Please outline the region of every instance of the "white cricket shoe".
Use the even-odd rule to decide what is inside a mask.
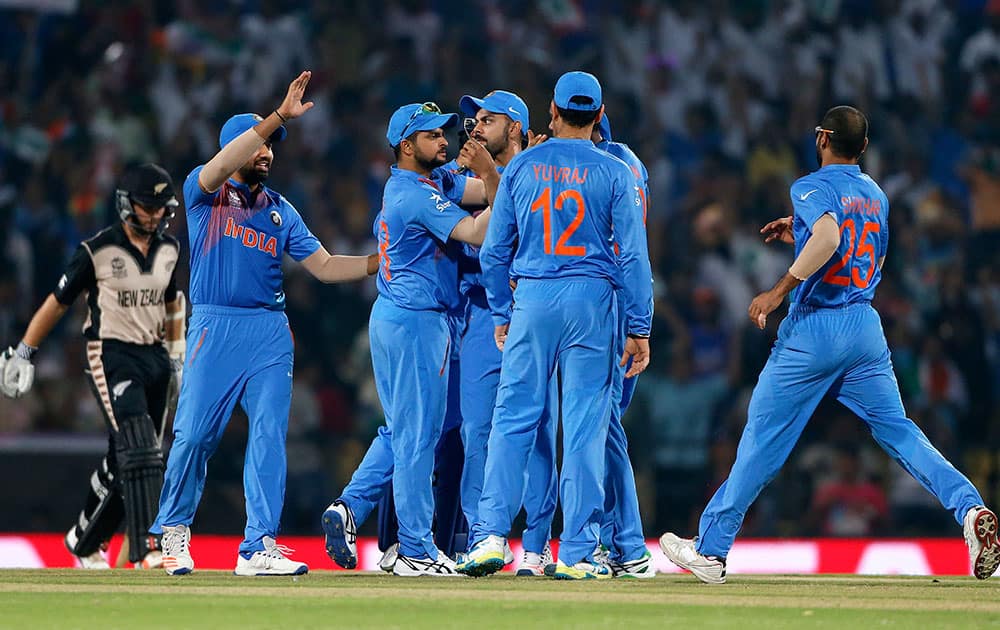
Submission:
[[[398,557],[399,544],[398,542],[391,545],[383,554],[379,562],[379,568],[383,571],[389,573],[393,573],[394,566]]]
[[[996,514],[984,506],[977,506],[968,510],[963,520],[963,531],[965,540],[969,550],[970,560],[975,578],[983,580],[992,576],[1000,565],[1000,542],[998,542],[998,520]]]
[[[550,546],[547,541],[541,553],[531,552],[524,550],[521,561],[516,572],[516,576],[545,576],[544,570],[546,566],[553,563],[553,559]]]
[[[627,578],[644,579],[656,577],[656,571],[652,559],[652,555],[646,550],[643,555],[637,559],[629,561],[623,561],[607,560],[607,566],[611,569],[613,577],[618,578]]]
[[[84,556],[77,555],[74,551],[78,542],[78,538],[75,524],[69,531],[64,539],[64,543],[67,549],[75,558],[80,568],[91,570],[104,570],[111,569],[106,557],[108,542],[102,543],[98,549],[91,554]]]
[[[284,554],[290,554],[294,551],[282,545],[278,545],[272,537],[266,536],[261,540],[265,549],[254,552],[248,559],[243,552],[238,554],[238,559],[234,574],[240,576],[277,576],[300,575],[308,573],[308,566],[304,563],[291,560]]]
[[[439,549],[437,558],[413,558],[402,555],[398,555],[392,570],[393,575],[407,577],[429,576],[434,577],[464,577],[457,569],[456,563]]]
[[[192,572],[194,568],[194,562],[189,550],[191,533],[190,529],[185,524],[175,526],[164,526],[161,542],[162,556],[162,566],[168,575],[184,575]]]
[[[704,583],[715,584],[724,584],[726,580],[726,565],[725,560],[714,556],[705,556],[698,552],[692,539],[684,539],[668,532],[660,536],[659,543],[661,549],[667,558],[676,565],[689,571]]]
[[[505,549],[508,549],[505,538],[494,535],[490,535],[475,544],[468,554],[466,561],[459,565],[457,570],[461,573],[475,577],[483,577],[499,571],[504,567],[506,556]]]
[[[325,548],[328,555],[336,564],[346,569],[352,569],[356,568],[358,560],[356,544],[357,536],[357,529],[352,510],[346,504],[340,501],[334,501],[323,514],[322,521],[322,526],[325,533]]]

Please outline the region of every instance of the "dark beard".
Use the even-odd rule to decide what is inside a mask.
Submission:
[[[492,143],[488,141],[481,142],[493,158],[495,159],[497,155],[504,151],[508,143],[509,133],[512,123],[509,122],[505,124],[504,130],[499,139]]]
[[[269,173],[261,173],[253,166],[243,166],[238,172],[240,177],[246,185],[252,188],[266,181]]]
[[[434,170],[434,169],[444,165],[446,161],[439,158],[436,155],[428,160],[415,155],[414,160],[422,170],[429,172]]]

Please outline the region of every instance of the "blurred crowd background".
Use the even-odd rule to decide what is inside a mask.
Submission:
[[[0,8],[0,345],[16,345],[29,317],[54,286],[77,243],[112,221],[112,188],[125,165],[143,160],[163,163],[178,184],[216,151],[219,125],[234,112],[273,110],[300,69],[314,71],[307,95],[316,105],[277,147],[270,185],[290,199],[329,250],[345,254],[376,251],[370,228],[392,158],[383,135],[389,114],[401,104],[431,100],[454,112],[460,96],[507,88],[527,100],[535,132],[546,132],[552,85],[564,70],[587,69],[601,78],[615,139],[631,144],[650,172],[649,238],[657,289],[653,358],[626,419],[648,536],[669,528],[690,534],[702,505],[727,474],[745,417],[746,403],[782,318],[770,317],[764,334],[749,325],[745,310],[754,295],[774,284],[792,260],[789,247],[763,245],[757,230],[768,220],[791,213],[788,184],[816,166],[813,127],[832,104],[853,104],[869,114],[872,141],[861,165],[883,186],[891,202],[891,243],[877,299],[908,414],[995,506],[1000,498],[998,391],[1000,370],[1000,2],[992,0],[703,0],[604,2],[593,0],[293,0],[51,1],[53,12]],[[347,481],[382,419],[371,375],[366,324],[375,282],[325,287],[289,262],[286,279],[288,313],[297,341],[284,529],[288,533],[315,534],[319,512]],[[754,506],[744,535],[773,536],[957,535],[953,517],[874,445],[863,423],[837,403],[824,401],[785,469]],[[79,303],[38,354],[36,387],[25,400],[0,400],[0,446],[30,443],[59,453],[106,430],[85,380]],[[237,533],[246,420],[237,414],[214,460],[196,530]],[[83,498],[74,493],[40,501],[23,527],[62,532]],[[170,229],[188,249],[182,211]]]

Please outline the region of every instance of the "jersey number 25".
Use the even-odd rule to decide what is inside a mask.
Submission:
[[[864,289],[869,286],[877,263],[874,243],[867,238],[870,233],[878,234],[881,226],[876,222],[864,222],[862,231],[858,237],[855,221],[849,218],[844,220],[840,228],[841,237],[846,230],[850,232],[847,251],[842,258],[831,266],[823,277],[823,282],[835,285],[847,287],[851,284],[860,289]],[[862,277],[858,267],[851,265],[849,274],[839,275],[842,270],[851,262],[853,257],[861,258],[865,256],[869,257],[867,273]]]

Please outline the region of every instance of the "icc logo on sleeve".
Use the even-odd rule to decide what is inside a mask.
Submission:
[[[125,262],[122,258],[118,257],[114,257],[111,261],[112,274],[114,278],[124,278],[127,274],[125,266]]]
[[[270,218],[273,224],[279,228],[282,224],[282,219],[280,213],[276,210],[272,210],[270,214]]]

